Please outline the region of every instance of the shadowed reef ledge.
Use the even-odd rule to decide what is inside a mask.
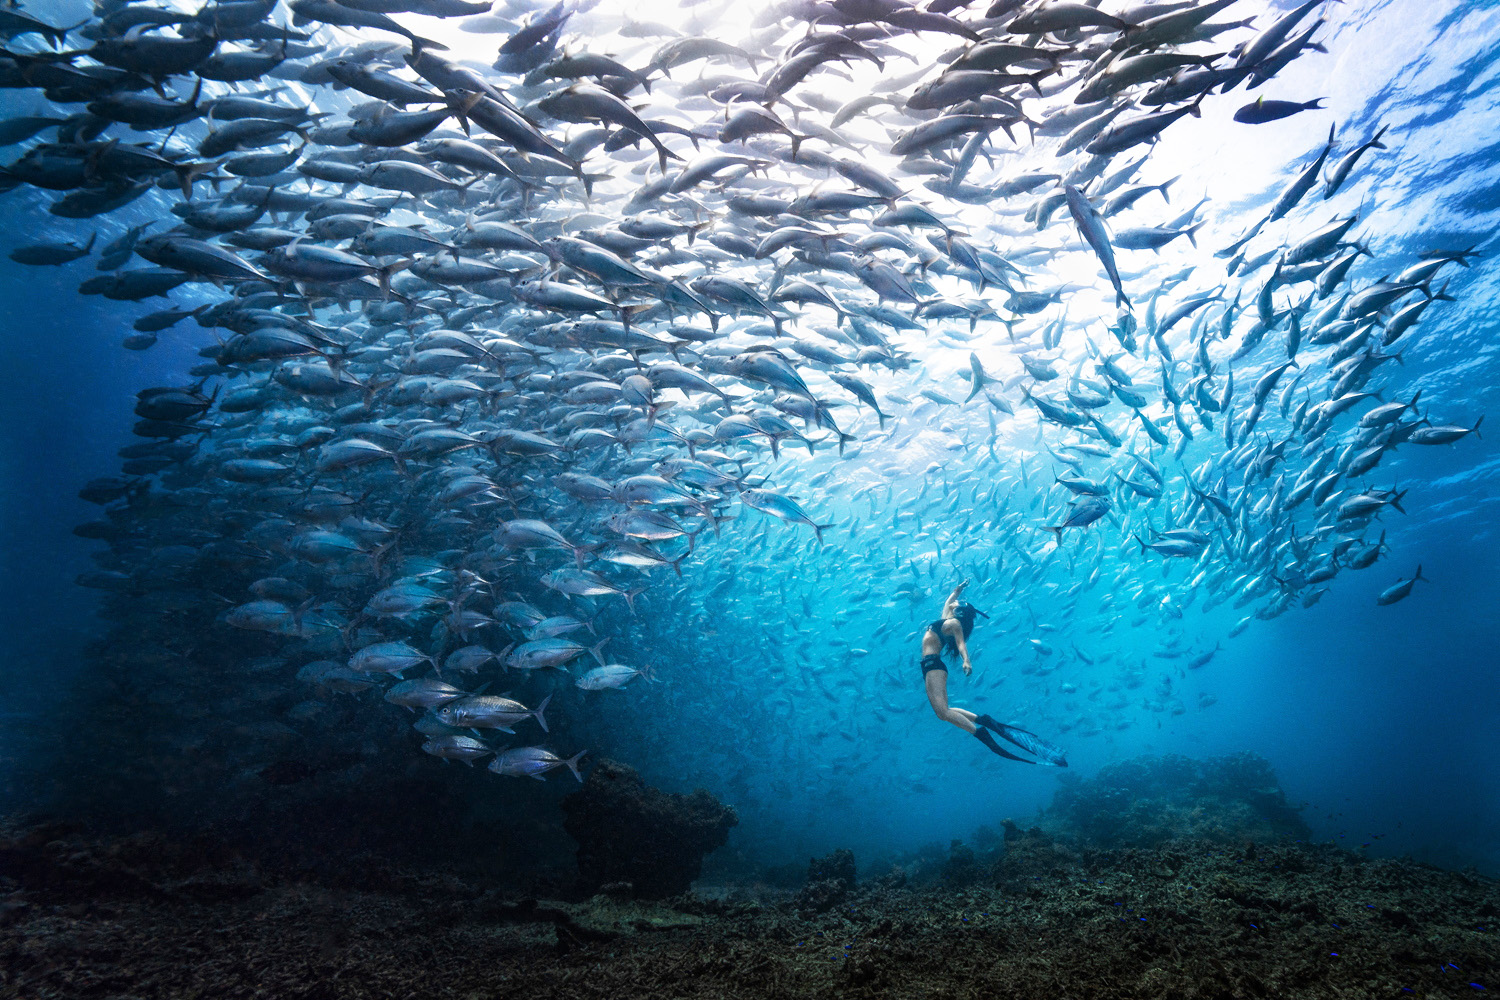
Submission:
[[[1200,840],[1177,840],[1157,848],[1073,849],[1007,823],[1005,853],[990,867],[958,847],[931,884],[915,885],[899,868],[864,879],[822,913],[801,906],[794,892],[757,885],[648,903],[598,896],[573,903],[516,896],[447,874],[352,857],[319,869],[290,870],[214,852],[210,846],[146,835],[105,840],[56,826],[10,831],[0,844],[0,997],[77,999],[98,997],[457,998],[867,997],[1162,998],[1458,996],[1500,983],[1500,885],[1483,877],[1396,860],[1368,860],[1329,846],[1290,844],[1232,850]]]
[[[1261,757],[1239,754],[1203,762],[1172,756],[1116,762],[1086,780],[1069,775],[1034,827],[1010,822],[862,868],[848,850],[682,891],[736,818],[707,791],[674,796],[649,787],[627,766],[603,761],[562,806],[579,849],[577,869],[511,870],[500,853],[483,864],[458,864],[466,853],[323,850],[298,838],[228,838],[222,828],[128,833],[75,822],[18,820],[0,828],[0,1000],[80,1000],[125,997],[357,1000],[379,997],[643,1000],[752,997],[967,998],[1192,998],[1465,996],[1500,987],[1500,883],[1474,872],[1452,872],[1407,860],[1373,859],[1307,839],[1307,829]]]

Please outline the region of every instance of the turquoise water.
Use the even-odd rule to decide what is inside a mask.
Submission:
[[[546,549],[496,568],[499,586],[549,613],[597,614],[609,661],[652,668],[655,680],[592,693],[577,689],[587,656],[566,672],[484,678],[530,705],[551,694],[552,749],[623,759],[666,788],[708,787],[741,813],[732,849],[766,861],[846,846],[879,856],[965,835],[1000,816],[1027,816],[1051,800],[1060,772],[998,759],[928,708],[917,666],[920,632],[960,578],[983,618],[970,639],[975,673],[948,673],[951,703],[1031,730],[1065,747],[1073,774],[1142,754],[1254,751],[1268,758],[1317,836],[1456,865],[1500,866],[1500,752],[1495,749],[1500,466],[1491,437],[1392,449],[1358,486],[1407,490],[1404,501],[1357,534],[1390,548],[1370,569],[1340,571],[1317,604],[1261,620],[1230,636],[1277,588],[1236,609],[1230,585],[1243,570],[1217,545],[1199,559],[1167,559],[1138,547],[1131,534],[1217,522],[1191,504],[1185,475],[1202,487],[1232,466],[1220,423],[1181,444],[1149,345],[1127,359],[1171,445],[1152,445],[1120,402],[1104,412],[1127,444],[1079,459],[1083,476],[1132,475],[1131,447],[1162,466],[1167,497],[1151,505],[1114,486],[1115,511],[1091,527],[1049,536],[1067,501],[1056,451],[1081,436],[1040,418],[1024,396],[1020,353],[1044,353],[1066,374],[1089,358],[1090,342],[1115,355],[1113,294],[1064,206],[1041,233],[1021,217],[1033,197],[969,204],[942,198],[897,173],[883,126],[866,118],[839,133],[969,235],[1034,275],[1036,288],[1066,286],[1063,302],[1012,323],[923,320],[886,334],[912,362],[903,370],[857,367],[896,420],[886,426],[799,358],[815,395],[843,403],[834,412],[851,446],[781,440],[777,457],[753,439],[720,446],[746,455],[746,483],[794,496],[823,533],[770,517],[725,491],[722,534],[701,533],[681,572],[603,567],[625,590],[647,585],[633,617],[616,598],[568,600],[537,581],[573,557]],[[1368,152],[1334,199],[1321,201],[1322,184],[1251,246],[1266,252],[1357,212],[1354,288],[1402,271],[1428,250],[1480,247],[1474,266],[1441,271],[1454,302],[1437,301],[1369,384],[1387,401],[1419,399],[1434,423],[1468,426],[1500,404],[1493,332],[1495,180],[1494,4],[1353,1],[1321,9],[1323,53],[1305,52],[1263,91],[1281,99],[1326,98],[1325,108],[1256,127],[1232,122],[1246,91],[1210,96],[1152,147],[1137,182],[1172,182],[1170,206],[1152,192],[1131,209],[1131,225],[1159,225],[1205,198],[1195,244],[1115,252],[1145,342],[1150,319],[1193,294],[1242,291],[1240,336],[1274,262],[1231,278],[1218,254],[1258,220],[1336,126],[1337,157],[1385,126],[1387,149]],[[54,707],[67,695],[98,596],[72,584],[99,546],[69,533],[99,510],[74,496],[87,480],[116,472],[141,387],[182,384],[216,334],[188,320],[141,353],[121,349],[132,320],[165,304],[112,302],[76,294],[93,258],[55,268],[0,266],[3,299],[0,596],[7,620],[6,710],[14,716],[9,764],[17,775],[69,731]],[[118,212],[76,224],[45,213],[54,195],[25,187],[5,195],[6,243],[111,237],[166,212],[178,195],[156,192]],[[653,158],[599,155],[587,168],[613,175],[586,209],[574,193],[515,216],[540,228],[574,211],[620,219],[633,187],[658,175]],[[614,481],[686,452],[672,442],[550,459],[523,473],[535,480],[573,467]],[[938,60],[955,39],[906,39],[913,63],[851,67],[849,80],[809,89],[834,102]],[[1023,134],[975,167],[975,183],[1055,166],[1051,138],[1027,144]],[[593,49],[645,61],[647,45],[619,34],[619,15],[603,5],[575,16],[571,29]],[[590,510],[537,484],[538,511],[568,534],[613,539]],[[502,792],[540,816],[572,782],[565,770]],[[421,20],[459,57],[490,61],[499,38]],[[1233,368],[1241,407],[1254,380],[1281,360],[1282,329]],[[951,276],[934,279],[935,296],[1005,306],[1005,294]],[[978,356],[1013,413],[969,394],[970,352]],[[813,275],[841,296],[873,306],[875,297],[847,276]],[[35,93],[15,88],[4,93],[6,118],[44,110]],[[1402,602],[1380,607],[1375,597],[1420,567],[1424,578]],[[1286,432],[1278,388],[1258,433],[1270,442]],[[767,335],[747,310],[725,342],[745,346]],[[293,647],[270,682],[294,689],[305,655]],[[1169,338],[1188,382],[1193,348],[1184,319]],[[772,267],[741,259],[727,270],[770,289]],[[1304,365],[1309,399],[1325,398],[1327,362]],[[224,294],[203,282],[172,295],[189,308]],[[710,123],[721,109],[681,96],[681,117]],[[1263,25],[1285,6],[1245,2],[1234,11]],[[439,768],[410,736],[392,742],[418,766]],[[222,623],[202,641],[231,649],[246,638]],[[308,741],[338,736],[317,720],[289,724]],[[810,306],[797,330],[827,329],[832,315]],[[231,594],[203,586],[227,607],[250,600],[237,577]],[[536,430],[561,417],[537,406],[519,426]],[[1260,517],[1233,541],[1241,553],[1271,521]],[[703,400],[672,395],[684,428]],[[725,15],[712,32],[760,38]],[[828,221],[864,233],[871,212]],[[399,712],[367,693],[357,712]],[[429,210],[434,223],[462,224],[453,207]],[[1067,105],[1051,95],[1034,106],[1041,119]],[[1292,515],[1298,532],[1314,530],[1310,505]],[[507,330],[520,307],[482,321]],[[1044,349],[1043,329],[1057,324],[1062,344]],[[495,632],[486,642],[498,650],[522,636]],[[241,488],[208,478],[209,487],[237,499]],[[763,388],[721,377],[737,396]],[[128,612],[112,641],[131,641]],[[666,12],[689,30],[694,11]],[[1218,368],[1234,343],[1213,345]],[[347,707],[325,691],[303,696]],[[846,156],[832,141],[806,145]],[[1186,664],[1219,646],[1205,667]]]

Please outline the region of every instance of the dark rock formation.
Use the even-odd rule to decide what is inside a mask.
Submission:
[[[0,1000],[106,1000],[121,997],[273,997],[277,1000],[350,1000],[389,995],[458,1000],[495,996],[580,1000],[829,1000],[883,1000],[1086,997],[1090,1000],[1244,1000],[1487,996],[1500,987],[1500,882],[1393,859],[1368,859],[1326,844],[1265,844],[1230,851],[1210,842],[1179,841],[1164,849],[1089,850],[1071,860],[1042,834],[1007,826],[1007,856],[1051,858],[1051,872],[1029,871],[1013,885],[954,889],[901,886],[899,873],[865,878],[838,908],[806,916],[782,900],[734,904],[688,894],[665,904],[596,897],[580,902],[521,895],[513,885],[487,889],[466,865],[434,868],[372,864],[369,856],[330,857],[316,867],[248,863],[213,838],[105,837],[57,825],[12,827],[0,823]],[[816,872],[850,871],[843,863]]]
[[[980,880],[983,874],[983,870],[974,851],[961,840],[955,839],[951,843],[949,856],[942,866],[941,879],[944,884],[952,888],[963,888],[974,884]]]
[[[853,853],[848,849],[839,849],[823,857],[810,859],[807,879],[808,883],[827,880],[838,880],[846,882],[852,887],[856,880],[856,867]]]
[[[563,799],[564,829],[578,842],[577,861],[582,888],[593,893],[609,883],[615,896],[625,891],[621,883],[629,883],[631,893],[639,899],[659,899],[684,893],[701,872],[702,857],[726,843],[729,829],[739,823],[736,813],[702,788],[689,795],[670,794],[645,784],[633,767],[602,759],[590,772],[582,788]]]
[[[847,849],[839,849],[823,857],[810,859],[807,882],[797,896],[794,902],[797,908],[805,913],[822,913],[844,902],[854,887],[856,879],[856,873],[853,852]]]
[[[836,878],[807,883],[795,898],[794,903],[798,910],[805,915],[825,912],[843,903],[848,898],[849,884]]]
[[[1309,838],[1309,831],[1295,807],[1289,804],[1269,763],[1255,754],[1242,753],[1203,761],[1175,755],[1137,758],[1105,766],[1093,779],[1081,779],[1065,773],[1043,824],[1054,833],[1095,848],[1157,847],[1183,837],[1230,845]]]
[[[997,885],[1006,886],[1032,879],[1040,875],[1049,875],[1070,864],[1075,860],[1069,852],[1057,845],[1051,837],[1036,826],[1024,830],[1007,818],[1002,825],[1005,851],[992,868]]]

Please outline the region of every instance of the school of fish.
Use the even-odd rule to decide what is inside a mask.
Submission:
[[[519,778],[578,769],[585,747],[549,745],[549,716],[647,688],[651,702],[631,724],[642,754],[734,718],[718,767],[741,796],[836,784],[840,757],[900,750],[888,741],[825,754],[821,741],[921,709],[917,637],[958,577],[991,616],[979,654],[1012,665],[1003,711],[1076,737],[1129,725],[1129,706],[1184,712],[1169,674],[1152,684],[1147,663],[1108,663],[1111,634],[1153,628],[1159,657],[1201,669],[1217,651],[1188,637],[1183,616],[1227,604],[1244,612],[1225,637],[1318,600],[1342,573],[1371,569],[1388,555],[1382,523],[1411,501],[1380,469],[1394,449],[1460,443],[1481,427],[1429,412],[1402,384],[1402,355],[1463,291],[1474,248],[1434,245],[1416,261],[1375,261],[1343,189],[1393,136],[1330,134],[1214,265],[1162,273],[1150,252],[1197,236],[1216,203],[1175,204],[1151,153],[1159,135],[1210,114],[1266,130],[1320,102],[1272,99],[1261,89],[1297,58],[1319,58],[1320,0],[1272,13],[1248,0],[1127,4],[1023,0],[789,0],[765,4],[733,38],[716,29],[729,3],[694,4],[691,33],[585,2],[426,0],[99,1],[83,24],[50,23],[37,4],[0,9],[0,82],[32,112],[0,120],[10,212],[77,220],[73,239],[17,244],[18,265],[79,268],[81,293],[143,306],[125,349],[190,337],[202,361],[172,384],[140,390],[121,470],[83,488],[102,514],[77,532],[107,544],[80,583],[106,592],[110,617],[169,613],[281,660],[287,684],[409,715],[421,751]],[[825,730],[791,739],[795,704],[826,701]],[[1424,578],[1415,561],[1378,599],[1399,602]]]

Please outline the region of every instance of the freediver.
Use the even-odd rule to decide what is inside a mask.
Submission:
[[[925,689],[931,706],[938,717],[972,734],[993,752],[1008,759],[1031,763],[1043,763],[1061,767],[1068,767],[1064,751],[1029,732],[994,720],[991,716],[951,707],[947,697],[947,666],[943,658],[947,654],[956,654],[960,657],[965,675],[973,673],[967,642],[978,616],[988,619],[988,615],[960,599],[968,581],[959,583],[945,601],[940,619],[928,624],[923,634],[921,665]],[[1001,747],[994,738],[996,734],[1036,756],[1037,760],[1016,755]]]

